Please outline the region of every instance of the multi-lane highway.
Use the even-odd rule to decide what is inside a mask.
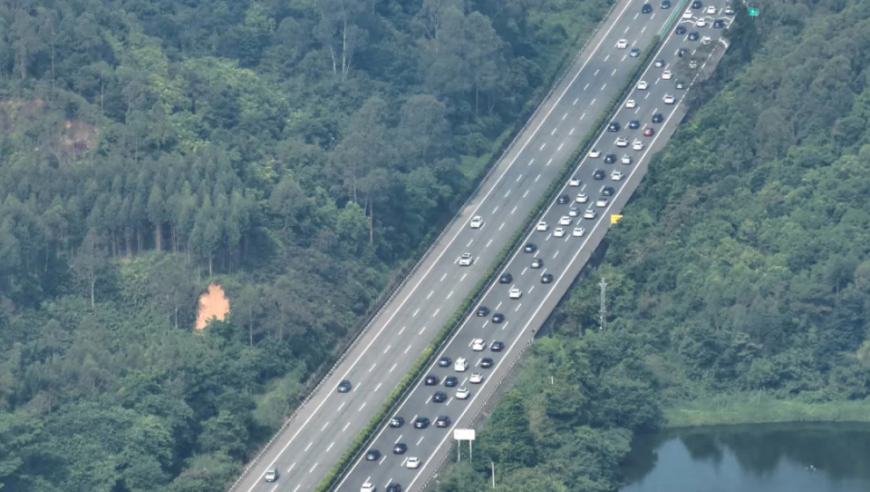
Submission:
[[[422,491],[450,447],[453,429],[467,427],[515,356],[531,339],[572,282],[610,225],[610,214],[619,212],[643,175],[652,151],[662,146],[683,115],[678,106],[700,74],[709,73],[726,46],[719,38],[732,19],[724,13],[725,1],[718,0],[678,14],[677,29],[671,29],[633,90],[626,96],[612,121],[619,124],[601,133],[588,156],[584,158],[570,180],[541,217],[543,223],[529,234],[524,245],[513,255],[503,273],[511,276],[492,283],[480,302],[481,312],[472,312],[394,415],[405,420],[401,426],[388,425],[381,429],[368,449],[377,453],[362,455],[339,485],[339,492],[365,490],[396,491],[391,485],[400,485],[402,491]],[[618,48],[618,39],[637,40],[624,27],[621,33],[607,37],[595,56],[601,59],[620,59],[626,49]],[[478,232],[492,231],[493,218],[490,209],[477,211],[487,226]],[[427,427],[419,428],[414,424],[421,418],[429,419]],[[466,370],[455,367],[460,358],[469,362]],[[441,416],[448,418],[443,426],[435,426]],[[448,268],[463,273],[461,266],[453,265]],[[494,315],[504,316],[502,322],[495,323]],[[445,401],[435,402],[436,391]],[[639,11],[640,3],[630,8]],[[573,125],[568,116],[565,125]],[[490,368],[481,362],[490,360]],[[400,453],[393,452],[398,444]]]
[[[632,48],[646,48],[663,27],[671,12],[658,9],[642,14],[640,0],[620,0],[584,50],[481,185],[478,192],[436,242],[406,282],[385,305],[330,374],[234,486],[231,490],[245,492],[305,492],[313,490],[371,418],[443,324],[448,320],[519,226],[606,106],[619,90],[640,58],[629,55]],[[353,383],[352,392],[339,394],[334,390],[340,381],[346,379]],[[467,251],[474,256],[472,266],[457,266],[458,258]],[[280,475],[274,483],[263,482],[264,473],[274,467]],[[482,228],[470,229],[467,223],[477,214],[485,219]],[[626,49],[615,50],[615,46],[620,39],[626,39]],[[505,326],[514,326],[511,312]]]

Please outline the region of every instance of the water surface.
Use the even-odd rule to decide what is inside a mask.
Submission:
[[[814,424],[779,424],[743,426],[726,426],[676,430],[635,439],[624,469],[626,484],[619,492],[870,492],[870,424]]]

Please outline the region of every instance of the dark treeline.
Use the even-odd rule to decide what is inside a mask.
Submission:
[[[465,198],[492,156],[564,60],[593,29],[610,4],[607,0],[232,0],[12,0],[0,4],[0,486],[19,492],[192,492],[221,490],[300,398],[305,380],[354,329],[375,299]],[[212,323],[200,337],[191,334],[197,295],[214,279],[228,292],[233,312],[227,321]]]
[[[444,492],[489,491],[494,461],[498,490],[611,491],[620,485],[619,465],[627,453],[631,436],[661,428],[671,412],[687,409],[703,423],[706,414],[734,401],[735,421],[788,417],[790,405],[824,404],[827,409],[867,401],[870,394],[870,260],[867,235],[870,222],[870,89],[866,80],[870,66],[870,3],[859,1],[797,2],[761,1],[762,16],[753,20],[741,8],[729,36],[732,45],[712,78],[692,91],[692,111],[664,150],[653,158],[651,169],[619,224],[609,232],[604,260],[573,288],[549,322],[548,336],[535,345],[515,386],[496,408],[474,445],[474,461],[456,466],[438,489]],[[599,279],[607,278],[609,318],[606,332],[598,331]],[[753,416],[752,399],[777,402],[779,415]]]

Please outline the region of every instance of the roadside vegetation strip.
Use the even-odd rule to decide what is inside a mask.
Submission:
[[[446,343],[480,299],[489,285],[493,283],[513,253],[520,245],[547,206],[556,196],[619,106],[620,102],[633,87],[641,73],[658,47],[661,38],[656,36],[636,67],[632,71],[624,86],[611,100],[607,106],[608,110],[597,119],[586,136],[563,166],[557,177],[552,182],[508,242],[497,255],[495,260],[452,316],[439,331],[437,335],[391,393],[382,407],[354,440],[339,460],[327,474],[316,488],[314,492],[328,492],[349,468],[374,437],[379,429],[387,422]]]

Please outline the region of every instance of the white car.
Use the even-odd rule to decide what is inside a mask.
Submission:
[[[709,15],[715,15],[717,10],[715,6],[714,6],[711,5],[706,8],[706,14]]]
[[[616,170],[614,171],[613,171],[611,175],[611,179],[614,181],[621,181],[624,175],[624,173],[620,171]]]
[[[623,49],[627,48],[628,44],[628,41],[625,39],[621,39],[617,42],[616,47],[618,49]]]
[[[509,293],[509,297],[512,299],[520,299],[522,295],[522,291],[518,288],[514,287],[510,289]]]
[[[588,156],[591,158],[596,158],[600,157],[601,153],[602,152],[598,149],[593,148],[589,153]]]
[[[579,215],[579,211],[577,208],[573,207],[571,207],[568,213],[570,217],[576,217]]]
[[[475,216],[471,219],[470,226],[471,228],[476,229],[481,227],[483,223],[482,217],[480,216]]]
[[[473,351],[481,351],[485,350],[486,346],[486,342],[482,339],[478,338],[472,340],[471,347]]]
[[[672,77],[672,73],[670,70],[666,70],[662,72],[661,78],[665,80],[670,80]]]
[[[625,106],[625,107],[630,109],[638,107],[637,106],[636,100],[630,99],[626,101]]]
[[[459,358],[455,361],[454,366],[454,370],[457,372],[465,372],[468,367],[468,363],[466,359],[464,358]]]
[[[596,202],[596,206],[601,208],[606,207],[608,203],[608,199],[603,197],[600,197]]]
[[[687,10],[686,10],[682,16],[683,19],[691,19],[693,16],[691,9]]]
[[[564,237],[565,233],[565,229],[561,227],[557,227],[554,231],[554,236],[558,238]]]
[[[621,159],[622,164],[627,165],[628,165],[632,164],[633,160],[631,156],[627,155],[624,155]]]
[[[405,464],[406,468],[412,469],[416,469],[420,466],[421,462],[421,460],[417,457],[409,457]]]
[[[701,44],[703,45],[707,45],[712,41],[710,36],[703,36],[700,41]]]
[[[664,103],[667,104],[674,104],[675,100],[675,97],[672,95],[666,94],[663,98]]]
[[[701,18],[695,23],[695,27],[706,27],[706,20],[703,18]]]
[[[544,232],[548,230],[548,226],[546,222],[542,221],[537,224],[536,229],[537,231]]]
[[[587,219],[595,219],[597,216],[597,212],[593,209],[587,209],[584,213],[584,218]]]
[[[647,90],[648,86],[648,84],[647,82],[642,80],[638,82],[637,87],[638,90]]]
[[[459,388],[456,392],[456,398],[460,400],[464,400],[469,398],[470,394],[470,391],[466,388]]]
[[[644,146],[642,141],[638,140],[635,140],[632,144],[632,148],[633,150],[638,151],[643,150]]]
[[[482,374],[478,373],[473,373],[470,377],[469,382],[473,384],[481,384],[484,378]]]
[[[577,237],[582,237],[585,233],[585,228],[581,227],[575,227],[572,232],[572,236]]]
[[[277,468],[271,468],[266,472],[264,476],[264,480],[267,482],[273,482],[277,481],[279,474]]]
[[[575,176],[569,180],[569,186],[576,187],[581,185],[581,180],[580,178]]]
[[[692,69],[696,69],[697,67],[697,61],[695,60],[690,60],[689,64],[689,68]]]
[[[473,262],[473,257],[471,253],[463,253],[459,260],[459,265],[462,266],[470,266]]]
[[[368,481],[363,484],[361,488],[361,492],[375,492],[376,490],[376,486],[370,482]]]
[[[588,195],[584,193],[580,193],[576,195],[575,201],[579,203],[585,203],[588,199]],[[565,225],[567,224],[563,224],[561,225]]]
[[[567,226],[571,225],[572,219],[568,216],[562,216],[559,221],[559,225],[562,226]]]
[[[732,6],[730,5],[729,5],[725,7],[724,13],[727,15],[734,15],[734,10]]]
[[[623,137],[618,137],[615,142],[616,147],[625,147],[629,144],[627,138]]]

